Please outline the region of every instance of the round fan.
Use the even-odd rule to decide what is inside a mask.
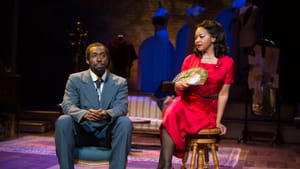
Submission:
[[[193,85],[203,85],[205,83],[208,74],[206,69],[197,67],[199,68],[193,68],[180,72],[173,80],[173,82],[181,81],[182,80],[187,82],[188,84]]]

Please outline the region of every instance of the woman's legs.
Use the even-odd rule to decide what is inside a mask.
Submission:
[[[168,133],[164,127],[162,127],[161,132],[161,141],[162,143],[160,152],[159,163],[157,169],[171,169],[172,167],[172,160],[173,152],[175,148],[175,145],[173,141]]]

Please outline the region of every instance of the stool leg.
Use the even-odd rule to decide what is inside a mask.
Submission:
[[[204,153],[205,163],[205,167],[203,168],[208,169],[209,169],[209,147],[206,145],[204,145],[204,151],[205,155]]]
[[[217,145],[213,144],[211,146],[213,161],[214,161],[215,169],[220,169],[219,166],[219,162],[217,156],[216,150],[216,146]]]
[[[190,165],[190,169],[194,169],[195,167],[195,161],[197,150],[197,143],[193,143],[192,146],[192,155]]]
[[[189,153],[190,147],[189,148],[189,144],[190,143],[186,144],[185,152],[183,158],[182,159],[182,163],[180,167],[180,169],[187,169],[185,168]]]
[[[198,156],[197,167],[199,169],[205,169],[203,168],[204,166],[204,152],[205,154],[203,147],[200,147],[198,152]]]

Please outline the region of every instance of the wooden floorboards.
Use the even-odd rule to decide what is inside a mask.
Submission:
[[[221,139],[218,146],[229,146],[240,147],[242,150],[239,161],[234,169],[300,169],[300,145],[296,144],[272,144],[271,142],[255,141],[250,141],[246,143],[240,143],[236,140],[230,139]],[[133,146],[141,146],[151,148],[157,148],[160,146],[159,135],[150,135],[134,134],[132,140]],[[15,136],[32,135],[54,135],[54,130],[49,132],[40,134],[24,133],[20,133]]]

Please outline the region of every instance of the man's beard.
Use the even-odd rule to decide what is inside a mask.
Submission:
[[[99,77],[103,77],[102,76],[105,72],[105,68],[97,69],[93,67],[93,68],[90,69]]]

